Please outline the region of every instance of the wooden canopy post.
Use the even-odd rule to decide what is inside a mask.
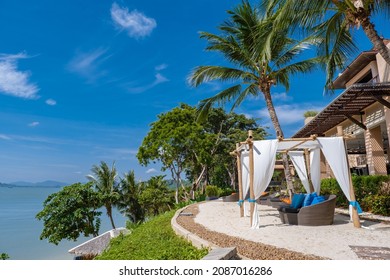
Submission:
[[[352,201],[356,201],[355,193],[354,191],[351,174],[350,169],[346,144],[345,138],[343,138],[345,148],[345,153],[347,165],[348,174],[349,180],[349,184],[350,200]],[[361,228],[361,226],[360,219],[358,214],[357,209],[354,205],[352,208],[352,219],[354,226],[354,227]],[[343,137],[343,131],[342,126],[337,126],[337,132],[338,136],[342,136]]]
[[[310,159],[310,153],[308,149],[304,149],[305,160],[306,164],[306,170],[308,178],[309,185],[309,189],[310,193],[312,193],[314,192],[314,188],[311,180],[311,176]]]
[[[249,146],[249,179],[250,185],[249,183],[250,191],[250,200],[249,198],[250,206],[250,225],[252,225],[254,210],[254,202],[253,202],[255,198],[254,191],[254,160],[253,141],[253,134],[252,130],[248,130],[248,137],[247,142]]]
[[[242,169],[241,156],[241,152],[239,152],[239,148],[240,146],[237,142],[236,147],[237,164],[238,178],[239,193],[240,217],[243,217],[244,215],[243,201],[244,201],[243,191],[242,180]]]

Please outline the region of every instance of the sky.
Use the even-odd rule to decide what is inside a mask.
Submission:
[[[133,169],[137,178],[143,180],[162,174],[159,163],[141,167],[136,157],[137,150],[149,130],[151,123],[157,120],[157,115],[168,111],[182,103],[193,105],[223,89],[226,85],[215,82],[207,83],[198,88],[191,88],[186,80],[194,67],[201,65],[221,65],[225,63],[219,54],[205,51],[206,41],[199,38],[199,31],[205,31],[218,34],[217,27],[229,17],[226,11],[234,8],[240,0],[169,0],[165,1],[149,0],[120,0],[114,1],[72,0],[64,1],[42,0],[0,0],[0,182],[7,183],[18,181],[40,182],[46,180],[54,180],[69,183],[84,182],[93,165],[105,161],[110,165],[114,163],[120,176]],[[308,110],[321,110],[336,97],[323,94],[324,72],[318,71],[292,78],[290,91],[280,88],[272,89],[275,106],[286,137],[293,135],[303,124],[303,113]],[[274,133],[263,98],[256,98],[244,102],[236,111],[258,119],[258,125],[269,127],[270,138]],[[371,49],[370,42],[357,30],[358,46],[363,50]],[[379,19],[376,26],[380,31],[387,21]]]

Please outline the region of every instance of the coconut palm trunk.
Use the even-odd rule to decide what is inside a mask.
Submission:
[[[367,18],[361,20],[361,24],[364,31],[364,32],[371,42],[376,50],[377,50],[389,66],[390,64],[390,51],[385,44],[383,40],[378,34],[373,23],[369,20],[369,17],[365,17]]]
[[[116,229],[112,215],[112,208],[111,204],[107,204],[105,205],[107,213],[107,214],[109,217],[111,225],[113,229]]]
[[[262,88],[258,88],[263,92],[265,99],[266,104],[270,117],[278,138],[284,138],[284,135],[279,122],[273,103],[270,91],[270,86],[268,85]],[[289,165],[288,157],[286,153],[282,153],[282,159],[285,177],[286,178],[287,188],[290,196],[291,198],[292,194],[293,188],[291,175]]]

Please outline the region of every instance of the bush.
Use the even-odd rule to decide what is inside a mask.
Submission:
[[[368,176],[353,176],[352,181],[354,188],[356,200],[361,204],[362,210],[376,214],[390,216],[390,176],[378,175],[370,175]],[[335,178],[330,178],[321,180],[321,195],[335,194],[337,196],[336,205],[338,207],[348,207],[348,202]]]
[[[208,252],[207,248],[202,249],[198,249],[192,245],[189,241],[175,234],[171,226],[171,220],[175,213],[175,211],[171,211],[154,217],[140,225],[132,231],[132,233],[128,235],[121,235],[111,240],[109,248],[100,255],[94,258],[100,260],[198,260],[204,257]]]
[[[218,197],[219,195],[219,191],[217,186],[211,185],[207,185],[205,189],[205,193],[207,197]]]
[[[368,211],[374,214],[386,216],[390,216],[390,196],[388,195],[369,195],[363,199],[361,204],[362,208],[366,211]]]
[[[234,191],[230,188],[226,188],[228,187],[224,188],[218,188],[218,196],[228,196],[232,194],[233,192]]]
[[[349,203],[343,192],[340,187],[336,179],[332,178],[326,178],[328,179],[323,179],[321,182],[321,195],[328,195],[332,194],[336,195],[336,206],[339,207],[348,207]]]

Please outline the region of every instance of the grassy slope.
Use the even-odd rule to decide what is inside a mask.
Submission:
[[[175,212],[171,211],[156,217],[134,229],[132,233],[126,236],[120,236],[112,240],[109,249],[101,255],[96,258],[102,260],[192,260],[200,259],[208,253],[206,249],[200,250],[192,246],[189,242],[182,238],[177,236],[172,230],[170,222]]]

